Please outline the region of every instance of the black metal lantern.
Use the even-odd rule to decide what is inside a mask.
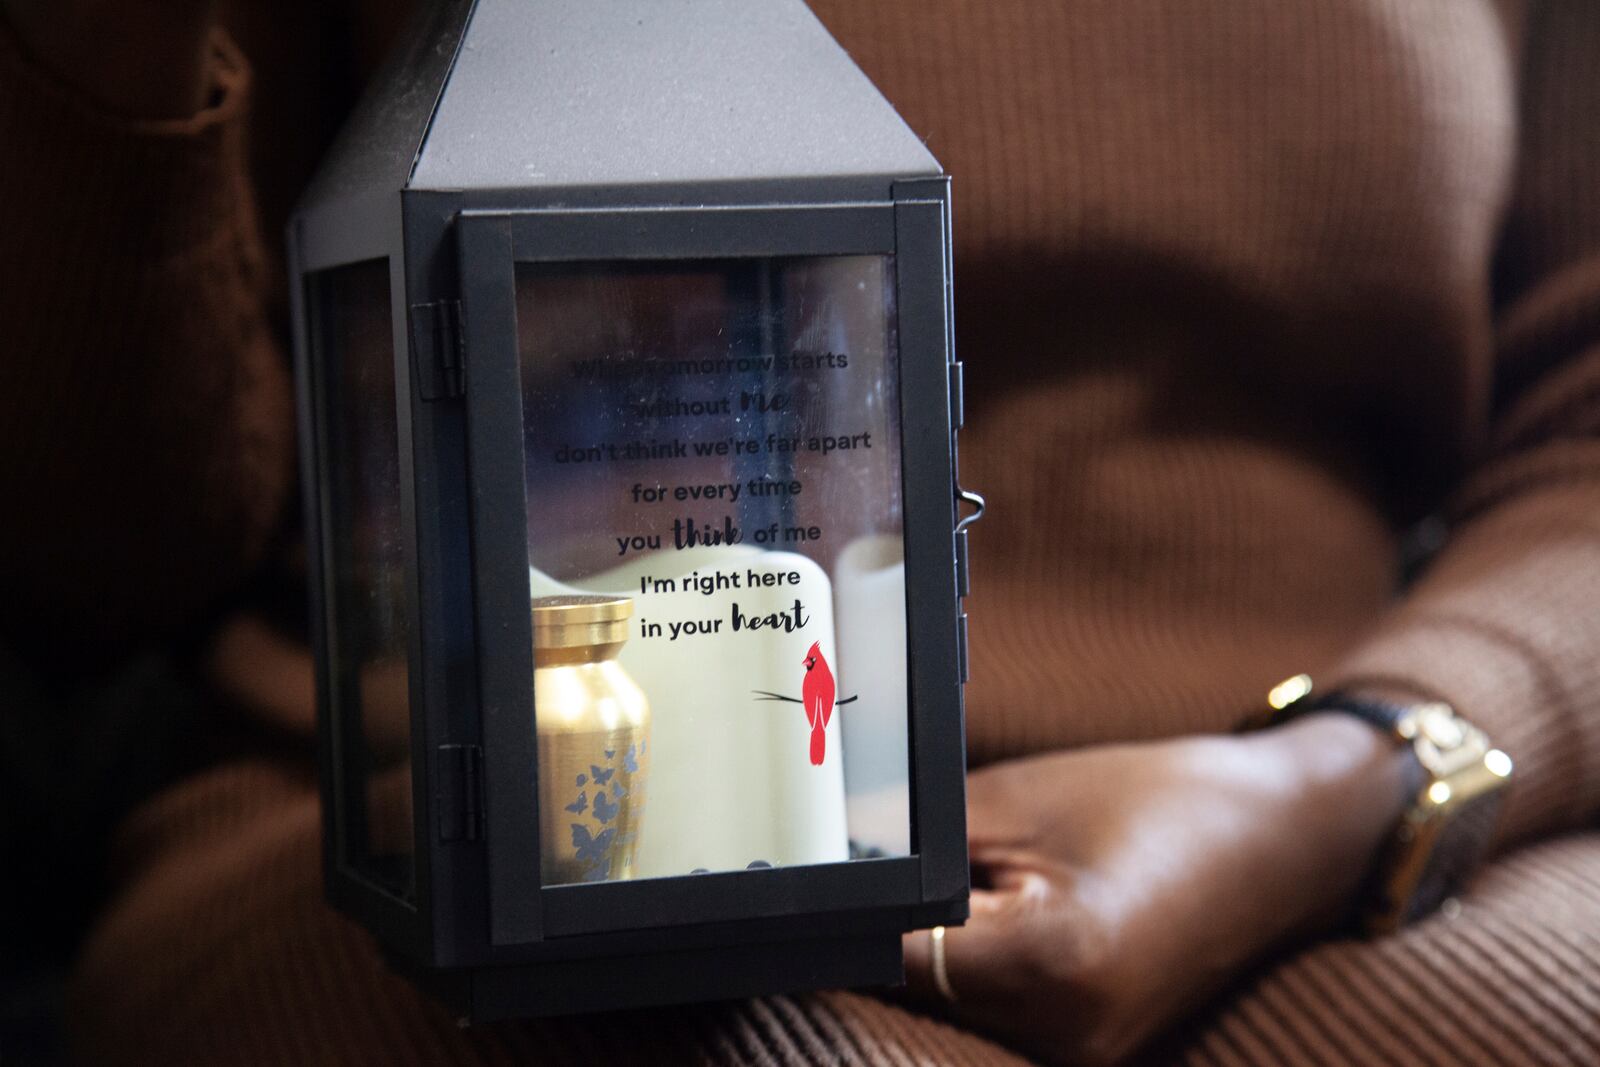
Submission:
[[[319,671],[327,892],[405,968],[469,1017],[483,1019],[898,981],[903,931],[963,920],[968,901],[961,687],[965,679],[965,539],[954,463],[962,384],[951,346],[948,181],[927,151],[799,0],[445,0],[376,82],[305,197],[289,233]]]

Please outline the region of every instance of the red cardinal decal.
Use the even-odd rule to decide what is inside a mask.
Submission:
[[[825,732],[835,705],[836,683],[830,668],[822,653],[819,643],[813,642],[803,661],[807,672],[802,684],[802,702],[811,729],[810,760],[815,767],[823,764],[825,752]]]

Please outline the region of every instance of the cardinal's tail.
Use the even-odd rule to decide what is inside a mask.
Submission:
[[[826,735],[824,726],[819,722],[812,728],[810,750],[810,760],[813,766],[819,766],[823,764],[824,760]]]

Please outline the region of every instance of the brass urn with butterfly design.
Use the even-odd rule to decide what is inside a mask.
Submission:
[[[537,713],[541,872],[544,885],[631,879],[643,820],[649,759],[650,705],[644,692],[618,662],[618,654],[628,639],[633,605],[631,599],[598,595],[566,595],[534,598],[531,612],[534,641],[534,703]]]

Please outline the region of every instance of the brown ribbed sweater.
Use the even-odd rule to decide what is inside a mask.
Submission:
[[[956,178],[958,344],[973,386],[963,473],[993,504],[977,535],[969,738],[975,763],[1064,746],[1229,729],[1269,684],[1296,670],[1447,698],[1513,754],[1519,770],[1504,852],[1460,907],[1380,943],[1326,942],[1272,963],[1171,1038],[1163,1057],[1209,1064],[1600,1063],[1600,704],[1600,9],[1589,0],[1320,0],[824,2],[817,10]],[[291,468],[284,362],[274,347],[245,147],[247,72],[241,57],[218,50],[219,104],[191,122],[140,125],[103,116],[34,71],[7,41],[0,45],[1,318],[8,326],[0,369],[0,498],[19,503],[0,527],[0,633],[37,656],[96,664],[130,642],[194,624],[251,572],[282,519]],[[290,748],[229,762],[156,796],[123,828],[119,893],[88,943],[75,989],[75,1036],[90,1062],[490,1062],[680,1062],[1010,1063],[1000,1046],[869,998],[840,993],[465,1031],[383,969],[366,938],[320,903],[314,790],[302,739]],[[225,629],[213,662],[223,690],[293,739],[307,736],[304,659],[248,623]],[[1440,547],[1417,582],[1401,588],[1402,531],[1417,527]],[[274,130],[295,130],[276,97],[256,101]]]

